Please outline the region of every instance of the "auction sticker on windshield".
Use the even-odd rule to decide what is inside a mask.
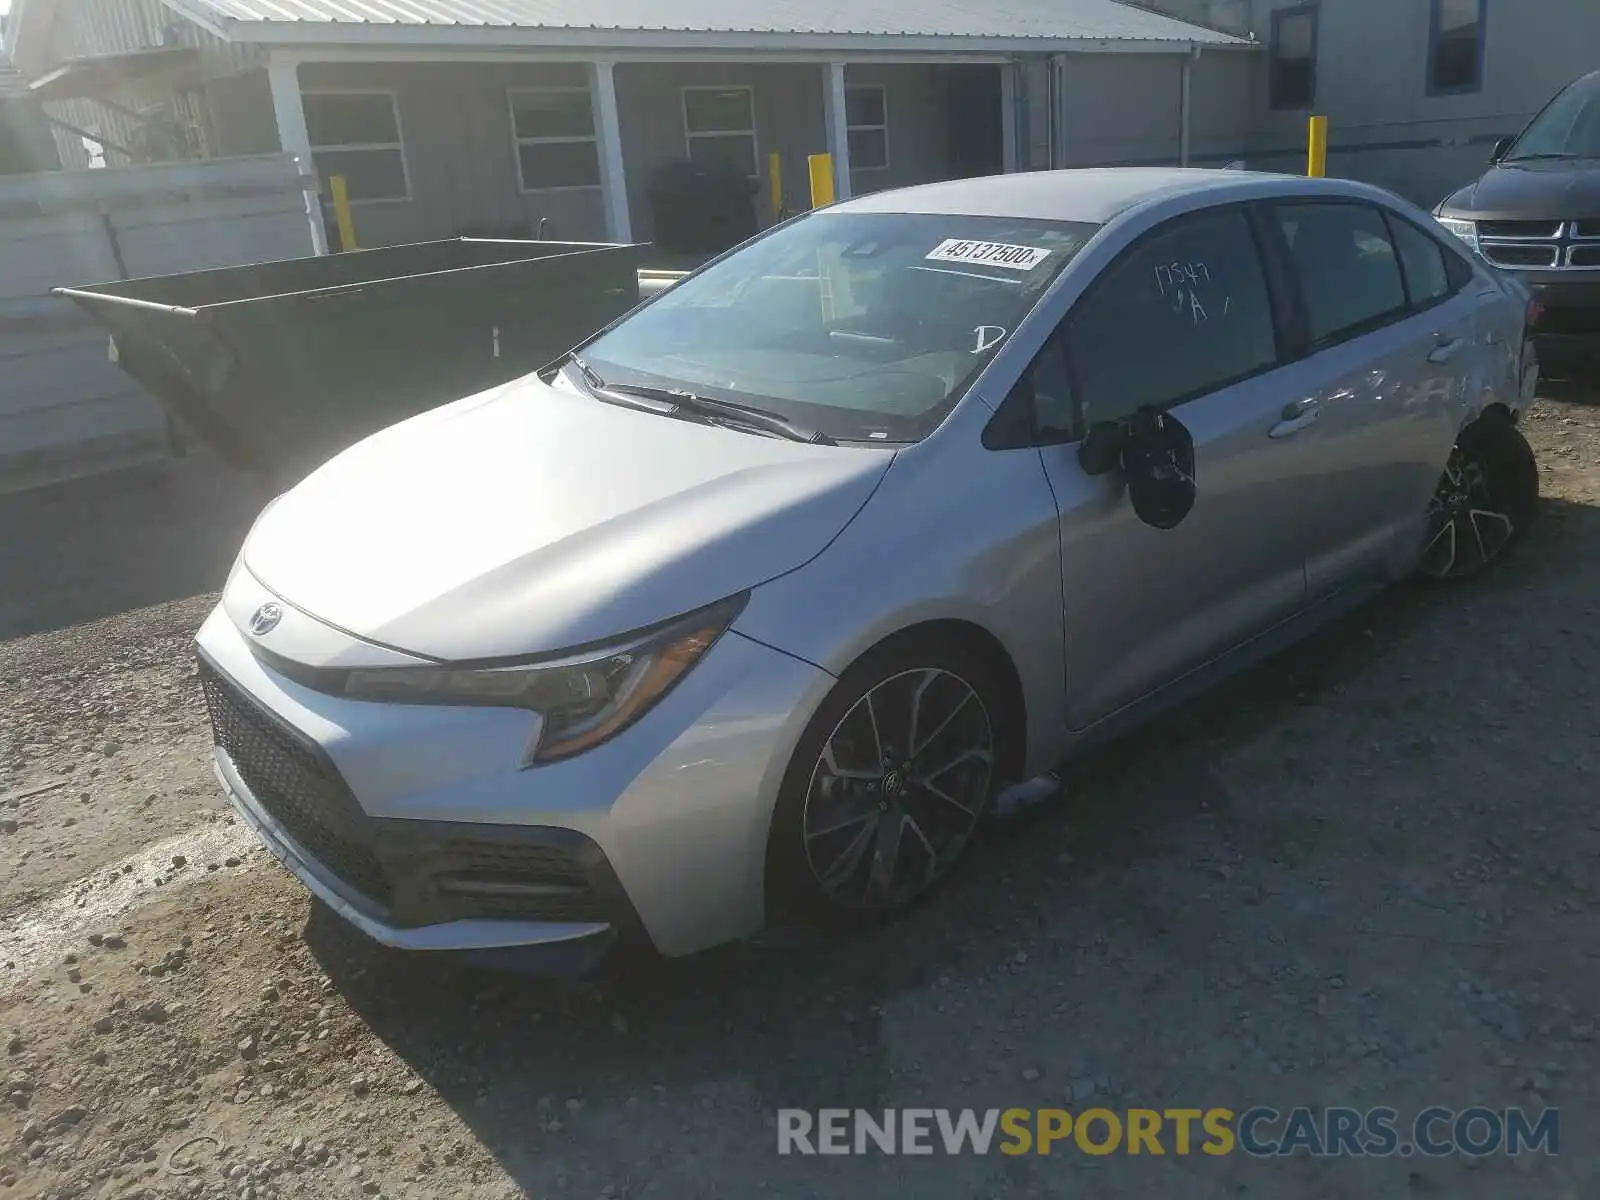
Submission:
[[[1026,246],[957,239],[946,239],[925,256],[927,260],[998,266],[1023,271],[1032,271],[1050,256],[1052,250]]]

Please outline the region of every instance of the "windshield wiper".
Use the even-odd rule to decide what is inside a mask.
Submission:
[[[822,445],[837,445],[836,440],[824,433],[799,424],[770,411],[701,396],[683,389],[607,382],[577,355],[569,357],[590,388],[597,392],[622,397],[631,396],[668,403],[677,411],[744,426],[803,443]]]
[[[1564,152],[1548,151],[1519,155],[1502,159],[1502,163],[1549,160],[1565,160],[1594,157],[1593,155],[1585,155],[1572,152]]]

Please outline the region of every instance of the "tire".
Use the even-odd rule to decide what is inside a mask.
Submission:
[[[1428,580],[1451,582],[1471,578],[1502,562],[1523,538],[1537,515],[1539,503],[1538,467],[1530,445],[1507,415],[1496,413],[1483,416],[1461,432],[1430,505],[1419,573]]]
[[[767,855],[769,913],[779,921],[792,918],[829,928],[865,927],[890,919],[938,889],[963,857],[991,805],[1005,766],[1006,693],[984,655],[955,638],[915,634],[886,642],[850,666],[816,712],[799,741],[781,785]]]

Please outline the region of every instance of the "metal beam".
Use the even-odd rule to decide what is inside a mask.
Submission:
[[[632,243],[631,218],[614,77],[614,64],[608,60],[588,64],[588,78],[604,208],[607,240],[618,243]]]
[[[1181,68],[1180,123],[1180,166],[1186,167],[1190,166],[1192,113],[1192,86],[1193,68],[1200,55],[1200,47],[1194,45],[1188,54],[1183,57]]]
[[[315,168],[298,77],[298,61],[294,58],[272,53],[268,58],[267,75],[281,149],[295,157],[302,174],[315,175]],[[328,254],[327,238],[319,194],[307,188],[304,195],[313,248],[316,254]]]
[[[827,62],[823,70],[823,89],[825,128],[827,151],[831,155],[836,199],[841,201],[850,199],[852,195],[848,134],[848,119],[845,78],[845,62],[837,60]]]
[[[1017,76],[1021,65],[1013,61],[1000,66],[1000,93],[1002,137],[1002,170],[1006,173],[1013,173],[1019,169],[1018,138],[1018,114],[1019,96],[1023,89],[1019,89]]]
[[[869,54],[909,56],[923,53],[947,62],[960,55],[999,56],[1022,53],[1120,53],[1143,54],[1185,52],[1194,43],[1189,39],[1118,39],[1018,36],[957,36],[933,34],[801,34],[777,32],[614,30],[564,29],[500,25],[449,25],[310,20],[306,21],[230,21],[227,35],[229,42],[330,49],[337,46],[425,48],[442,55],[450,50],[528,48],[583,50],[622,62],[634,51],[647,61],[705,61],[705,51],[725,51],[744,60],[770,54],[802,61],[806,56],[847,56],[854,62]],[[1233,38],[1208,44],[1218,49],[1260,50],[1261,44]]]

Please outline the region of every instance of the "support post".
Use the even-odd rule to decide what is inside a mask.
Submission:
[[[609,60],[589,63],[589,85],[604,207],[606,234],[610,242],[632,243],[631,219],[614,79],[614,63]]]
[[[828,154],[832,161],[833,190],[838,200],[848,200],[852,195],[848,137],[848,117],[846,100],[845,65],[843,61],[830,61],[824,66],[823,90],[825,125]]]
[[[1002,170],[1006,173],[1012,173],[1018,170],[1018,106],[1019,100],[1018,73],[1021,67],[1014,61],[1009,61],[1000,66],[1000,89],[1002,144]]]
[[[1187,168],[1190,164],[1192,139],[1192,90],[1193,68],[1199,54],[1199,47],[1191,46],[1190,50],[1183,58],[1181,72],[1180,119],[1180,166]]]
[[[1328,136],[1328,118],[1324,116],[1312,116],[1309,121],[1308,144],[1308,176],[1316,178],[1325,177],[1326,167]]]
[[[298,78],[298,64],[294,59],[272,54],[268,60],[267,71],[269,87],[282,152],[295,156],[302,175],[315,176],[316,172]],[[314,254],[328,254],[327,235],[322,213],[319,190],[308,184],[305,191],[305,202]]]

